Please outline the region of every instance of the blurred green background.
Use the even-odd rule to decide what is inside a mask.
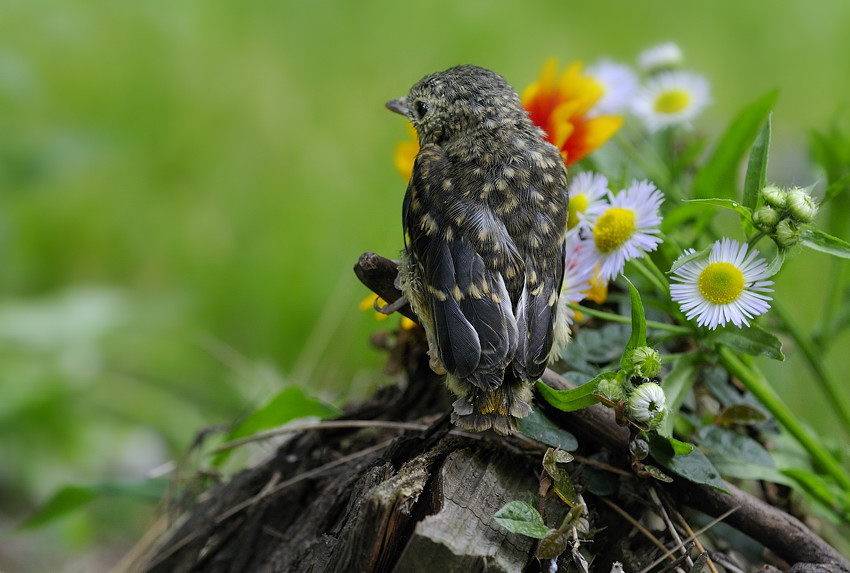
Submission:
[[[580,2],[435,1],[426,3],[314,1],[146,0],[14,0],[0,2],[0,481],[0,571],[98,571],[113,565],[150,523],[153,504],[115,496],[33,533],[11,530],[60,485],[142,480],[154,468],[185,452],[198,430],[232,422],[289,382],[338,404],[383,382],[380,354],[368,348],[368,334],[378,326],[356,306],[366,294],[350,270],[365,249],[395,257],[401,245],[400,208],[405,185],[392,166],[393,145],[407,136],[403,120],[383,109],[384,101],[404,94],[420,76],[460,63],[476,63],[502,72],[519,90],[535,79],[546,57],[592,62],[603,56],[631,64],[640,50],[671,40],[684,50],[687,67],[708,76],[715,104],[697,121],[700,130],[717,134],[743,105],[779,86],[769,178],[783,185],[812,183],[805,148],[809,129],[825,129],[850,93],[850,4],[844,0]],[[790,348],[787,364],[769,368],[784,396],[807,422],[827,435],[835,421],[821,415],[823,400],[806,385],[806,373]],[[778,296],[793,296],[793,314],[805,323],[819,307],[816,278],[824,272],[825,259],[808,254],[796,258],[778,283]],[[828,368],[838,374],[849,366],[846,357],[827,355]]]

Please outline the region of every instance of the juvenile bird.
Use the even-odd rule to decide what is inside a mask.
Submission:
[[[568,205],[566,167],[559,151],[544,140],[545,133],[532,123],[516,92],[501,75],[477,66],[462,65],[425,77],[413,86],[407,97],[389,101],[387,107],[408,117],[417,131],[420,147],[402,206],[405,243],[399,266],[400,287],[427,334],[431,369],[446,376],[446,384],[458,396],[451,419],[460,427],[479,432],[490,428],[505,436],[517,429],[517,419],[529,415],[532,384],[544,372],[555,338],[565,338],[566,324],[555,324],[565,261],[565,234]]]

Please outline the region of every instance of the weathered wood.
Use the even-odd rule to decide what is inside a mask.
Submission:
[[[528,463],[504,451],[472,447],[453,451],[446,458],[432,484],[431,496],[437,506],[435,513],[426,516],[418,523],[394,570],[399,573],[433,573],[437,571],[449,573],[465,573],[473,571],[486,571],[496,573],[521,571],[528,562],[534,547],[534,539],[511,534],[495,522],[493,515],[506,503],[515,499],[518,492],[535,491],[536,481]]]
[[[541,454],[524,450],[528,443],[487,433],[473,436],[457,432],[447,420],[452,398],[429,368],[423,343],[412,334],[392,348],[407,376],[401,384],[380,389],[371,400],[348,407],[341,419],[417,422],[426,430],[395,429],[386,427],[317,429],[293,435],[265,462],[243,471],[198,498],[177,521],[129,570],[151,572],[357,572],[438,573],[478,571],[538,571],[534,539],[506,532],[492,517],[509,500],[527,500],[538,491]],[[668,485],[632,476],[628,463],[629,431],[615,422],[611,409],[596,405],[573,413],[548,412],[579,438],[581,455],[604,454],[637,493],[649,483],[667,493],[677,507],[692,507],[714,516],[736,506],[738,510],[725,520],[782,557],[798,573],[823,570],[831,573],[850,572],[850,563],[795,518],[730,485],[733,496],[679,479]],[[625,560],[631,554],[658,555],[654,546],[633,535],[630,525],[586,490],[593,533],[592,548],[607,551],[593,566],[607,570],[612,559]],[[375,256],[365,257],[384,285],[379,295],[392,302],[394,262]],[[647,508],[637,494],[627,492],[610,498],[637,517]],[[568,382],[549,370],[543,380],[552,387],[567,388]],[[544,516],[550,525],[560,523],[548,504]],[[584,465],[573,463],[569,472],[580,475]],[[636,560],[625,568],[630,573],[641,569]],[[360,269],[368,284],[372,275]],[[559,563],[564,571],[568,556]]]

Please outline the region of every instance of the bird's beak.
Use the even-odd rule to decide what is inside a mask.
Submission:
[[[392,111],[400,114],[405,116],[409,116],[409,109],[407,105],[407,101],[405,97],[402,97],[388,101],[385,105],[388,109]]]

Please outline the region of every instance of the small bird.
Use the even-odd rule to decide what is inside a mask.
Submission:
[[[399,284],[426,333],[431,368],[439,374],[445,373],[447,386],[459,397],[453,404],[452,421],[461,428],[477,431],[491,429],[505,436],[516,430],[518,420],[531,412],[532,383],[543,374],[556,338],[561,345],[568,336],[567,323],[556,318],[565,262],[565,235],[568,207],[566,167],[559,150],[545,140],[545,133],[531,121],[516,92],[500,74],[472,65],[461,65],[425,77],[412,87],[407,97],[389,101],[386,107],[409,118],[417,133],[420,147],[403,202],[404,249],[399,264]]]

